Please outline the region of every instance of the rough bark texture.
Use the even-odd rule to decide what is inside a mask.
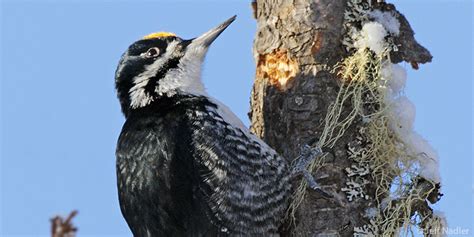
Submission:
[[[339,88],[337,77],[330,72],[330,68],[348,54],[341,43],[344,32],[343,23],[347,0],[258,0],[252,4],[258,25],[254,44],[254,53],[257,64],[257,71],[251,98],[251,111],[249,115],[252,123],[251,130],[263,139],[290,161],[298,155],[301,146],[320,137],[328,107],[335,99]],[[336,195],[333,200],[325,199],[311,189],[298,210],[295,224],[285,226],[284,235],[295,236],[352,236],[354,227],[367,224],[368,220],[364,215],[364,210],[375,205],[373,199],[349,202],[341,190],[347,181],[344,169],[352,164],[347,157],[347,145],[353,138],[360,121],[356,121],[332,149],[324,149],[327,154],[324,167],[314,175],[316,179],[325,189],[334,191]],[[396,42],[403,45],[396,55],[392,55],[394,62],[407,61],[414,65],[432,60],[430,53],[414,40],[412,30],[403,16],[397,12],[401,25],[401,33]],[[393,5],[383,3],[379,6],[396,11]]]
[[[346,0],[326,0],[312,1],[306,0],[285,1],[258,0],[257,5],[257,16],[258,26],[253,52],[258,55],[257,74],[253,89],[251,118],[253,131],[288,159],[297,156],[301,146],[308,143],[321,135],[328,106],[335,100],[338,90],[337,78],[327,71],[328,67],[341,60],[345,53],[344,47],[340,44],[343,34],[343,18],[346,5]],[[363,211],[370,202],[348,202],[343,193],[338,192],[341,205],[326,199],[309,190],[308,195],[298,209],[296,226],[288,225],[286,232],[296,236],[352,236],[353,226],[361,226],[364,222]],[[336,192],[345,186],[346,176],[343,168],[350,166],[345,147],[351,138],[351,128],[332,150],[324,150],[330,154],[327,158],[325,166],[317,174],[313,174],[319,183],[326,189],[331,189]],[[279,58],[269,59],[269,55],[274,55],[280,52],[285,52],[287,57],[296,62],[298,73],[293,77],[286,80],[284,86],[273,83],[279,78],[272,78],[272,74],[265,71],[268,67],[261,66],[269,63],[282,64],[275,67],[285,67],[286,62]],[[318,179],[318,177],[329,177],[325,179]]]

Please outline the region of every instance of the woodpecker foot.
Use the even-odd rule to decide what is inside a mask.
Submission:
[[[323,190],[319,184],[315,180],[311,173],[307,170],[307,166],[315,159],[319,157],[323,154],[322,149],[319,147],[314,148],[308,145],[304,145],[301,149],[300,155],[296,158],[297,162],[293,169],[293,176],[303,175],[307,182],[310,188],[316,191],[321,195],[326,198],[332,198],[333,196]]]

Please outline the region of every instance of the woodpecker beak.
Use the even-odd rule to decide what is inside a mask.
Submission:
[[[211,44],[225,29],[235,20],[236,16],[233,16],[218,26],[212,29],[198,37],[192,40],[190,46],[198,47],[202,47],[206,49],[211,45]]]

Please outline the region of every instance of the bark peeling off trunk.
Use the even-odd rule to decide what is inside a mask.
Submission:
[[[268,78],[271,85],[277,88],[282,91],[284,91],[290,88],[293,80],[298,72],[299,67],[296,61],[288,57],[287,51],[282,50],[277,50],[274,52],[269,54],[259,55],[257,66],[256,78]]]

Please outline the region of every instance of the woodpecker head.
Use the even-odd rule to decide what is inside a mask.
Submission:
[[[172,33],[162,32],[150,34],[135,42],[131,45],[123,55],[116,70],[115,80],[116,88],[123,112],[127,117],[129,111],[145,107],[165,97],[171,97],[178,94],[205,95],[204,87],[201,81],[201,67],[207,51],[212,42],[234,21],[236,16],[234,16],[220,25],[196,38],[188,40],[184,40]]]

